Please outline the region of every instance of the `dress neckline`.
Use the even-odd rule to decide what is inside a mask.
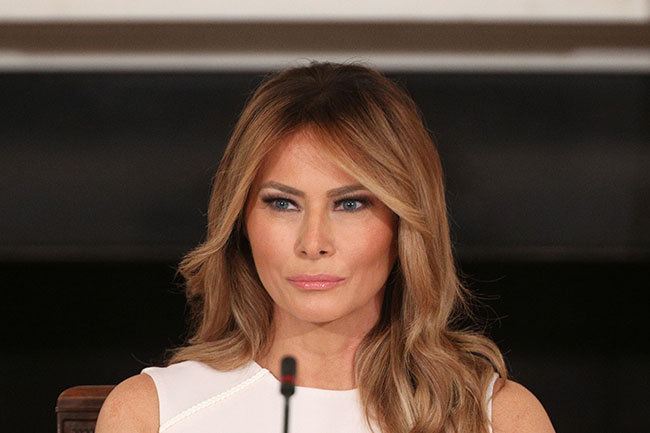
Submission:
[[[304,392],[311,393],[331,394],[344,395],[348,394],[351,395],[356,395],[358,391],[358,388],[354,388],[345,390],[337,390],[318,388],[313,387],[295,386],[296,390],[300,390]],[[256,369],[256,370],[265,372],[265,376],[266,375],[276,383],[279,388],[281,382],[267,369],[258,364],[255,360],[252,360],[251,363]]]

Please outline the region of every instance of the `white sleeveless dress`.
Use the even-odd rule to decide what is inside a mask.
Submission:
[[[145,368],[142,372],[152,377],[158,393],[160,420],[160,433],[251,433],[256,432],[283,433],[284,397],[279,393],[280,382],[266,369],[253,362],[233,371],[221,372],[197,361],[186,361],[162,368],[156,367]],[[365,420],[357,389],[339,391],[304,387],[298,387],[290,400],[290,412],[289,433],[370,433]],[[494,384],[498,376],[495,372],[487,393],[488,409],[491,415],[491,397]],[[375,432],[380,430],[373,425]]]

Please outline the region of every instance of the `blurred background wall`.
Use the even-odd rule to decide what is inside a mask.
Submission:
[[[650,258],[650,60],[649,1],[517,2],[442,2],[434,4],[375,2],[328,2],[327,7],[301,2],[215,4],[207,2],[96,2],[83,5],[65,1],[0,2],[0,273],[2,332],[0,398],[3,428],[9,431],[54,431],[55,397],[66,387],[81,384],[117,383],[148,365],[161,363],[166,349],[184,340],[182,280],[174,274],[179,259],[203,238],[210,183],[233,125],[248,96],[266,73],[310,60],[362,61],[378,68],[405,86],[420,107],[443,159],[456,254],[465,282],[485,302],[478,312],[488,320],[487,331],[503,349],[513,376],[539,396],[559,432],[644,432],[649,430],[650,351],[647,319]]]

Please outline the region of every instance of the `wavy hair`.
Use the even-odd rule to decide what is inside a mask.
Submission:
[[[258,278],[244,229],[244,211],[251,186],[268,153],[290,134],[306,129],[317,136],[323,154],[372,192],[398,216],[398,257],[388,279],[380,319],[361,344],[355,356],[355,377],[368,423],[377,425],[381,431],[394,433],[489,432],[486,392],[494,371],[506,379],[505,363],[497,346],[478,331],[458,324],[471,315],[468,299],[472,296],[457,278],[450,239],[440,158],[414,102],[402,88],[375,70],[359,64],[313,63],[272,74],[253,93],[237,122],[215,177],[208,212],[207,239],[183,258],[178,269],[186,281],[186,293],[193,323],[187,343],[174,351],[169,363],[195,359],[221,370],[235,369],[263,354],[270,344],[273,315],[272,301]]]

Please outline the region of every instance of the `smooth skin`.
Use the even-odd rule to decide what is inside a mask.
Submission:
[[[257,271],[264,286],[274,302],[274,326],[271,347],[257,362],[279,378],[280,358],[290,352],[301,365],[298,386],[340,390],[355,388],[353,369],[354,355],[362,339],[378,320],[384,293],[384,283],[396,259],[396,239],[397,217],[368,190],[362,189],[334,195],[336,189],[359,186],[354,178],[322,157],[316,139],[305,130],[291,136],[270,154],[252,186],[245,212],[246,232],[250,242]],[[130,378],[119,384],[108,397],[100,413],[96,433],[158,432],[159,427],[158,400],[153,380],[145,373]],[[493,402],[493,433],[550,433],[554,431],[544,408],[530,391],[515,382],[498,380],[495,386]],[[306,291],[289,283],[286,278],[298,274],[315,274],[319,273],[335,274],[345,278],[343,284],[324,291]]]
[[[261,281],[274,302],[274,331],[270,351],[256,361],[278,377],[281,357],[292,354],[300,366],[297,386],[339,390],[355,388],[353,366],[355,353],[361,341],[379,319],[384,293],[384,285],[397,256],[397,216],[351,176],[321,156],[319,145],[309,133],[301,132],[294,135],[270,154],[253,185],[246,211],[246,229],[257,271]],[[286,279],[297,274],[332,274],[346,278],[341,285],[325,290],[304,290],[293,285]],[[342,194],[336,191],[346,187],[359,189]],[[289,194],[287,187],[296,190]]]

